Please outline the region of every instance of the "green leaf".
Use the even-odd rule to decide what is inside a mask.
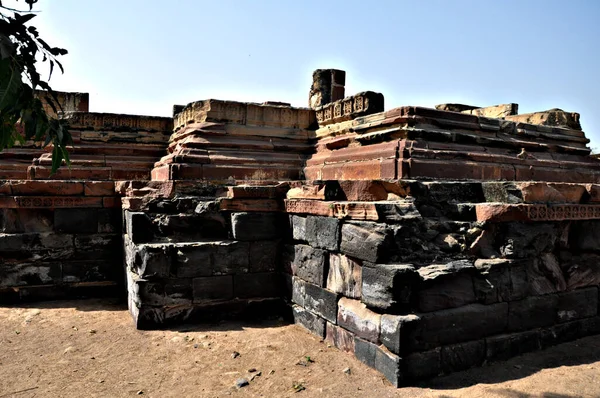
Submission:
[[[5,59],[0,61],[0,112],[3,112],[5,108],[7,108],[18,101],[21,87],[23,84],[21,79],[20,72],[10,59]]]

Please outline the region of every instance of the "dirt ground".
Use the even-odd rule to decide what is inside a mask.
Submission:
[[[253,324],[229,322],[168,331],[136,331],[124,306],[106,301],[68,301],[46,303],[0,309],[0,397],[126,397],[130,396],[165,397],[362,397],[539,397],[553,398],[574,397],[600,397],[600,337],[590,337],[542,351],[433,380],[416,387],[394,389],[384,378],[349,355],[328,346],[299,327],[276,321]],[[240,377],[249,380],[249,386],[237,388],[233,385]]]

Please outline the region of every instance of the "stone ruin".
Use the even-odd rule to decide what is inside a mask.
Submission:
[[[520,115],[516,104],[478,107],[455,104],[438,105],[436,109],[408,106],[384,111],[384,95],[370,91],[345,97],[345,71],[316,70],[306,109],[279,102],[245,103],[210,99],[175,107],[172,118],[89,113],[87,95],[62,93],[74,143],[71,153],[72,166],[50,175],[51,151],[32,141],[0,153],[0,300],[4,303],[57,298],[125,294],[135,325],[141,329],[161,328],[205,319],[290,314],[296,323],[384,374],[396,386],[479,365],[600,332],[598,297],[600,270],[600,160],[592,157],[577,114],[557,110]]]

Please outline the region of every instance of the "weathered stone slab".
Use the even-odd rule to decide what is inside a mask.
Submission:
[[[359,263],[348,257],[341,254],[331,253],[329,256],[329,268],[326,288],[347,297],[360,299],[362,291],[362,267]]]
[[[525,266],[512,260],[504,259],[479,259],[475,261],[475,266],[481,274],[473,276],[473,283],[476,299],[483,304],[491,304],[497,302],[519,300],[525,297],[529,294],[530,289],[527,271]]]
[[[137,244],[150,242],[154,237],[154,229],[151,221],[147,214],[142,212],[124,211],[125,219],[126,233],[133,243]]]
[[[579,222],[575,222],[570,226],[569,237],[569,245],[572,249],[584,251],[598,251],[599,247],[598,243],[600,240],[600,221],[583,221]]]
[[[338,325],[352,332],[357,336],[369,341],[376,343],[379,341],[381,319],[381,315],[367,309],[366,305],[357,300],[353,300],[343,297],[338,302],[338,306],[337,321]]]
[[[507,116],[506,119],[511,121],[537,125],[553,126],[573,129],[574,130],[581,130],[580,119],[580,114],[573,112],[566,112],[559,109],[552,109],[547,111],[516,115]]]
[[[295,323],[300,325],[306,329],[310,332],[323,339],[326,335],[326,323],[328,327],[330,324],[325,321],[326,320],[313,313],[303,308],[298,305],[293,305],[292,307],[294,319]]]
[[[305,245],[295,245],[295,253],[292,265],[293,274],[298,277],[306,281],[321,287],[325,287],[325,283],[326,277],[325,273],[327,268],[327,256],[326,251],[315,249],[313,247]]]
[[[377,348],[377,345],[362,339],[358,337],[355,337],[355,343],[354,341],[355,350],[354,354],[358,360],[362,362],[366,365],[372,368],[375,368],[375,360]]]
[[[251,241],[260,240],[274,240],[280,238],[280,219],[278,215],[274,213],[263,213],[258,212],[254,213],[232,213],[232,227],[234,239],[239,240]]]
[[[173,247],[169,245],[140,245],[135,256],[135,263],[133,265],[136,272],[141,278],[147,278],[158,277],[163,278],[167,277],[171,274],[175,255]],[[190,267],[176,267],[174,274],[179,278],[186,278],[198,276],[196,272],[189,272],[194,268]],[[199,266],[198,269],[206,269],[204,275],[210,275],[210,261],[203,267]]]
[[[213,274],[218,275],[235,273],[233,274],[245,273],[249,271],[249,242],[229,241],[213,243],[211,249],[212,256]]]
[[[390,255],[390,251],[392,243],[391,232],[383,226],[378,224],[365,222],[358,224],[343,224],[341,231],[341,238],[340,251],[349,256],[376,263],[385,261]]]
[[[290,217],[290,221],[292,229],[292,236],[294,240],[307,241],[306,228],[306,217],[297,216],[292,214]]]
[[[362,269],[362,294],[361,301],[369,307],[388,312],[397,310],[409,304],[415,287],[419,280],[419,276],[415,269],[412,265],[404,264],[392,265],[394,264],[372,264],[364,263]]]

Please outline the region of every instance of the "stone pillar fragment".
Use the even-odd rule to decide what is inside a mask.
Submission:
[[[344,98],[345,92],[345,71],[334,69],[318,69],[313,72],[313,81],[309,96],[309,107],[313,109]]]

